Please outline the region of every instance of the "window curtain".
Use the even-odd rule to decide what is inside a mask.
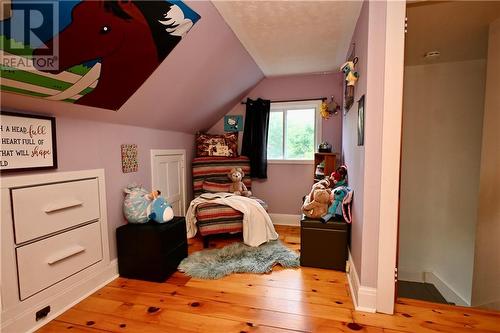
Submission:
[[[267,177],[267,153],[268,133],[270,113],[270,100],[256,99],[258,100],[252,100],[248,98],[246,102],[246,111],[242,147],[242,155],[246,156],[250,159],[251,173],[251,177],[255,178],[266,179]]]

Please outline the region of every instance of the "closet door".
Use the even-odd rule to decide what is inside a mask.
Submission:
[[[176,216],[185,216],[185,161],[184,154],[172,154],[152,153],[152,187],[161,191],[161,195],[170,203]]]

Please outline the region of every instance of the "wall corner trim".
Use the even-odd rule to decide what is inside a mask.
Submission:
[[[278,214],[270,213],[269,215],[274,225],[296,226],[300,226],[301,215],[287,214]]]
[[[376,312],[377,298],[377,289],[375,288],[364,286],[361,285],[351,254],[349,249],[348,267],[349,267],[347,274],[350,291],[351,296],[353,301],[354,307],[356,311],[374,313]]]

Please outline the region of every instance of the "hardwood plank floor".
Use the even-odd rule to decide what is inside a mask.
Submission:
[[[400,299],[396,305],[396,312],[393,316],[358,312],[354,310],[345,273],[314,268],[284,269],[276,266],[271,274],[234,274],[218,280],[206,280],[192,279],[179,272],[174,273],[164,284],[119,278],[73,307],[42,328],[37,332],[145,332],[212,332],[216,333],[247,332],[267,332],[272,333],[295,332],[371,332],[399,333],[434,332],[500,332],[500,317],[498,313],[405,299]],[[289,247],[298,251],[300,247],[300,228],[276,226],[281,240]],[[211,248],[220,248],[232,242],[241,240],[240,235],[226,238],[215,239],[210,242]],[[189,253],[198,251],[204,248],[199,238],[189,239]]]

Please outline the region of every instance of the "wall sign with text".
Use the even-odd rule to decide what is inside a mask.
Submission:
[[[50,169],[57,168],[56,135],[55,122],[55,118],[45,116],[22,114],[2,111],[0,114],[0,135],[1,139],[0,154],[0,171],[28,170],[33,169]]]

